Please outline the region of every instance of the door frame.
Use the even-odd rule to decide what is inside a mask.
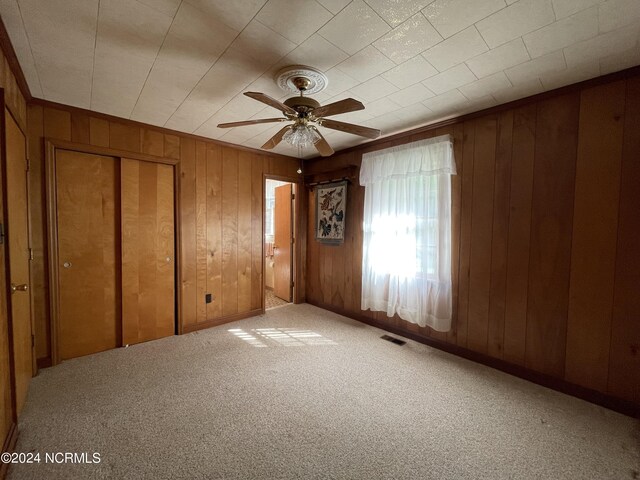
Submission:
[[[182,334],[181,301],[181,290],[178,285],[181,274],[180,247],[181,243],[180,230],[180,221],[179,160],[139,153],[66,141],[46,137],[44,141],[45,173],[45,186],[47,230],[48,274],[49,285],[50,341],[51,365],[56,365],[60,363],[58,346],[59,304],[59,287],[57,209],[56,171],[56,149],[66,150],[89,154],[115,157],[119,159],[125,158],[142,161],[169,165],[173,166],[174,188],[174,248],[175,266],[174,277],[175,307],[174,315],[175,319],[175,334]]]
[[[292,280],[294,284],[292,291],[292,303],[297,304],[305,302],[305,290],[304,275],[306,267],[306,260],[305,256],[306,248],[306,198],[303,180],[300,176],[275,175],[275,174],[264,173],[263,176],[261,197],[263,206],[262,213],[262,244],[261,248],[262,256],[262,273],[261,310],[265,313],[266,259],[264,253],[264,240],[266,209],[266,203],[265,199],[266,189],[266,180],[274,180],[292,183],[294,186],[294,192],[292,230],[293,240],[294,238],[292,259],[293,263],[292,268]]]
[[[0,442],[3,452],[13,452],[19,435],[17,425],[18,421],[17,410],[13,332],[13,325],[11,296],[8,292],[8,288],[11,282],[9,259],[9,247],[6,234],[6,227],[8,218],[7,187],[7,172],[6,165],[7,161],[5,111],[9,112],[21,130],[20,124],[5,103],[5,89],[0,88],[0,106],[2,113],[0,117],[0,158],[2,207],[0,214],[0,222],[3,226],[3,243],[2,247],[4,255],[4,286],[0,280],[0,287],[4,287],[0,295],[0,306],[4,303],[7,322],[7,339],[9,367],[9,382],[12,416],[12,423],[6,438],[0,438]],[[0,478],[3,478],[9,468],[9,464],[0,464]],[[4,296],[4,302],[1,301],[2,296]]]

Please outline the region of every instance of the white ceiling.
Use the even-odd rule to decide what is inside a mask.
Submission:
[[[350,96],[364,102],[366,110],[334,117],[339,120],[380,128],[386,135],[640,64],[640,0],[216,0],[0,0],[0,11],[33,96],[237,144],[258,148],[282,126],[271,124],[218,130],[217,123],[278,116],[277,111],[241,94],[245,91],[260,91],[280,99],[289,97],[274,84],[273,75],[281,66],[303,63],[325,71],[330,81],[327,89],[314,97],[324,104]],[[335,150],[367,141],[358,136],[322,129]],[[275,152],[295,156],[297,151],[283,142]]]

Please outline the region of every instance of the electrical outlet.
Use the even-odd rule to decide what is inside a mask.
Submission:
[[[213,298],[212,294],[208,293],[205,296],[205,301],[207,304],[212,303],[213,299]]]

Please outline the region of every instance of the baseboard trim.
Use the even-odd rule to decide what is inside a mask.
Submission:
[[[13,452],[15,448],[17,442],[18,436],[18,429],[16,423],[12,423],[9,431],[6,438],[4,440],[2,452]],[[8,471],[10,464],[6,463],[0,462],[0,480],[4,480]]]
[[[183,334],[190,333],[196,331],[213,327],[243,319],[263,314],[265,310],[259,309],[249,311],[214,319],[199,323],[184,325],[183,328]]]
[[[587,401],[635,418],[640,418],[640,405],[594,390],[584,387],[553,377],[495,358],[431,338],[427,337],[376,321],[363,315],[357,314],[332,305],[307,300],[307,303],[338,314],[415,341],[504,372],[534,383]]]

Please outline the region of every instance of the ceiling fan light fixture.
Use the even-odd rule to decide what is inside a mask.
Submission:
[[[320,134],[312,127],[308,125],[303,125],[295,125],[284,134],[283,140],[293,146],[305,148],[316,144],[321,138]]]

